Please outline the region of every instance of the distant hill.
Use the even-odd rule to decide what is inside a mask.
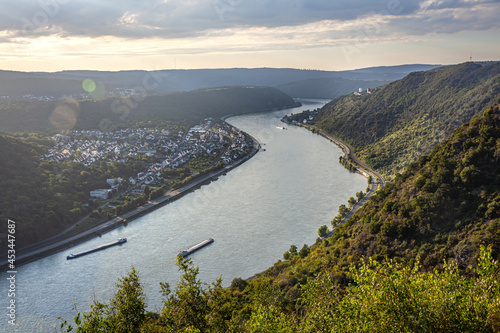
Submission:
[[[196,91],[147,96],[113,97],[100,99],[49,101],[36,101],[32,100],[11,102],[5,101],[0,104],[0,130],[8,132],[29,132],[68,129],[97,129],[108,130],[112,126],[117,126],[122,124],[153,121],[157,120],[197,122],[206,117],[213,117],[218,118],[226,115],[265,111],[296,106],[296,102],[292,98],[276,88],[262,87],[224,87]]]
[[[291,85],[296,88],[285,92],[292,93],[291,97],[328,98],[334,98],[341,95],[332,95],[331,87],[325,90],[323,95],[316,92],[309,94],[309,86],[300,84],[305,80],[343,79],[360,82],[352,85],[356,88],[367,86],[362,82],[368,80],[386,82],[397,80],[414,71],[426,70],[437,67],[437,65],[401,65],[403,66],[377,67],[345,71],[330,71],[264,68],[248,69],[243,68],[225,69],[166,70],[150,71],[121,71],[115,72],[93,71],[65,71],[52,73],[30,72],[0,71],[0,96],[13,96],[17,97],[25,95],[45,96],[49,95],[59,97],[65,95],[76,95],[87,94],[82,87],[82,82],[87,79],[94,80],[101,88],[101,93],[111,94],[126,89],[146,89],[148,94],[158,94],[172,92],[188,91],[225,86],[274,86]],[[329,85],[343,82],[331,81]],[[321,81],[314,83],[319,86]],[[344,93],[344,89],[338,93]]]
[[[44,96],[49,96],[57,92],[57,96],[77,94],[83,92],[82,87],[82,82],[78,80],[70,79],[44,78],[32,77],[28,77],[24,78],[0,79],[0,96],[21,96],[25,95]]]
[[[484,111],[487,106],[500,100],[500,63],[465,63],[459,65],[443,67],[423,72],[414,72],[404,78],[374,90],[372,94],[365,94],[361,96],[350,95],[338,98],[325,106],[316,119],[316,125],[348,142],[354,146],[356,154],[384,175],[391,178],[398,172],[402,172],[409,163],[416,160],[424,154],[430,152],[433,146],[442,141],[452,133],[454,129]]]

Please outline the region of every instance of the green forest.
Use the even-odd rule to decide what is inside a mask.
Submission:
[[[315,125],[332,134],[353,146],[355,154],[380,173],[388,180],[393,179],[397,172],[402,173],[409,164],[421,156],[430,152],[434,146],[449,137],[456,128],[470,120],[473,116],[481,114],[488,106],[500,101],[500,63],[465,63],[457,65],[442,67],[428,71],[411,73],[404,78],[373,90],[371,94],[366,93],[361,96],[351,94],[334,100],[324,107],[316,119]]]
[[[296,102],[289,96],[276,88],[262,87],[222,87],[217,88],[149,96],[135,95],[124,97],[117,97],[87,100],[36,101],[32,100],[22,101],[6,101],[0,103],[0,130],[11,133],[22,132],[38,132],[68,130],[97,129],[104,131],[111,131],[122,126],[131,126],[139,122],[153,122],[165,121],[182,122],[193,125],[208,117],[218,118],[229,115],[272,110],[295,106]]]
[[[0,160],[0,186],[3,190],[0,194],[0,219],[16,221],[19,232],[23,236],[17,240],[20,247],[27,246],[60,233],[89,215],[92,218],[78,223],[80,228],[86,228],[91,224],[106,220],[129,211],[161,196],[169,189],[182,187],[194,179],[220,169],[225,165],[217,161],[216,156],[203,154],[176,169],[165,170],[162,174],[161,181],[155,188],[146,187],[145,193],[141,195],[122,195],[130,177],[134,178],[150,164],[159,160],[151,156],[137,156],[129,157],[127,162],[109,162],[103,161],[86,166],[82,163],[72,162],[40,161],[40,156],[53,144],[50,140],[39,134],[24,134],[23,137],[0,135],[0,156],[6,157]],[[116,208],[99,207],[102,203],[89,199],[90,190],[110,188],[106,179],[125,178],[124,184],[112,193],[116,198],[109,203]]]
[[[500,253],[500,109],[496,104],[455,130],[447,140],[435,147],[431,153],[410,164],[402,174],[397,174],[394,181],[378,192],[344,224],[337,227],[331,238],[319,239],[311,246],[304,245],[300,250],[294,244],[286,254],[286,260],[280,261],[251,281],[235,278],[229,288],[223,288],[221,279],[206,285],[197,278],[198,270],[189,259],[177,258],[182,281],[173,288],[166,282],[159,283],[159,290],[164,297],[164,306],[159,313],[147,312],[139,274],[134,268],[118,282],[115,297],[108,303],[95,302],[89,313],[76,313],[74,323],[62,322],[61,329],[82,332],[392,332],[500,332],[500,267],[497,260]]]
[[[90,191],[97,188],[109,188],[105,179],[134,176],[145,168],[148,161],[140,157],[125,163],[116,162],[109,164],[105,162],[93,164],[88,167],[80,163],[70,162],[40,161],[39,156],[45,152],[48,146],[52,145],[51,141],[38,134],[29,134],[22,139],[4,135],[0,135],[0,189],[0,218],[4,220],[10,219],[16,221],[19,232],[23,236],[18,239],[18,245],[22,247],[54,235],[62,231],[86,215],[91,213],[93,208],[88,205]]]

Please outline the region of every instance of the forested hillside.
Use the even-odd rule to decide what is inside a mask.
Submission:
[[[160,313],[147,313],[138,271],[133,269],[129,275],[121,279],[114,300],[108,304],[96,302],[90,313],[77,316],[76,324],[82,332],[90,332],[98,328],[113,331],[184,332],[485,332],[500,332],[500,283],[498,258],[500,253],[500,110],[497,104],[454,131],[450,138],[414,163],[392,183],[377,193],[343,225],[337,227],[332,237],[297,251],[297,246],[291,246],[284,261],[280,261],[251,281],[234,279],[229,289],[222,288],[221,280],[205,286],[197,277],[198,271],[188,259],[177,258],[182,280],[173,290],[167,283],[160,283],[160,289],[166,300]]]
[[[127,166],[123,163],[116,162],[110,165],[104,162],[87,167],[80,163],[70,162],[40,161],[39,156],[45,152],[52,142],[36,135],[26,136],[23,140],[9,136],[0,135],[0,189],[0,218],[5,221],[9,219],[16,221],[16,232],[23,237],[18,238],[16,244],[21,247],[57,234],[78,221],[78,219],[90,213],[96,207],[90,207],[83,205],[89,202],[89,191],[98,188],[107,188],[106,178],[129,177],[134,175],[147,165],[139,160],[135,163],[131,163]],[[6,249],[2,247],[2,253],[7,253]],[[5,246],[5,241],[0,243]]]
[[[119,97],[87,100],[36,101],[32,100],[15,102],[5,101],[0,103],[0,131],[15,132],[28,132],[73,129],[94,129],[109,130],[116,127],[138,122],[171,121],[181,121],[193,124],[207,117],[219,118],[225,115],[264,111],[295,106],[293,99],[278,89],[266,87],[224,87],[218,88],[179,93],[172,93],[160,95]]]
[[[488,109],[482,117],[475,117],[469,122],[454,131],[450,138],[435,147],[431,154],[423,156],[417,161],[409,165],[405,172],[397,176],[395,180],[379,191],[347,222],[337,228],[332,238],[318,248],[322,264],[318,267],[336,267],[338,273],[343,266],[345,274],[348,264],[356,262],[361,258],[373,257],[380,260],[386,257],[406,261],[411,261],[420,256],[424,268],[429,269],[441,264],[444,259],[453,258],[463,269],[473,264],[477,257],[480,245],[491,245],[495,258],[500,255],[500,113],[498,105]]]
[[[500,63],[466,63],[458,65],[438,68],[429,71],[412,73],[401,80],[393,82],[376,90],[371,94],[365,94],[361,96],[350,95],[339,98],[326,105],[316,120],[316,125],[350,143],[355,149],[355,154],[390,180],[399,172],[403,172],[407,165],[424,154],[429,153],[434,146],[449,136],[455,128],[468,121],[475,115],[482,113],[488,105],[500,101]]]
[[[101,93],[106,92],[111,93],[121,90],[147,86],[148,94],[160,94],[226,86],[264,86],[277,87],[281,85],[291,84],[297,94],[291,97],[306,97],[307,92],[311,92],[310,87],[302,83],[305,80],[320,81],[324,79],[343,79],[358,87],[363,87],[366,80],[373,80],[390,82],[402,78],[411,72],[436,68],[440,65],[430,65],[415,64],[407,65],[374,67],[342,71],[305,70],[285,68],[237,68],[215,69],[169,70],[143,71],[137,70],[112,72],[108,71],[74,70],[51,73],[43,72],[21,72],[0,70],[0,96],[19,97],[24,95],[49,96],[79,95],[87,92],[82,89],[82,81],[89,79],[95,81]],[[326,92],[318,98],[329,98],[338,97],[330,94],[330,89],[343,88],[334,86],[327,89],[319,86],[319,91],[312,91],[316,95],[320,92]],[[343,81],[334,81],[334,84]]]
[[[302,98],[319,98],[317,99],[328,98],[332,99],[358,91],[359,88],[366,90],[366,88],[374,88],[390,82],[391,81],[375,80],[355,80],[339,78],[326,78],[322,79],[310,79],[279,85],[276,87],[278,88],[291,96]]]

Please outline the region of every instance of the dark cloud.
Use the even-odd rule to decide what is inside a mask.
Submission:
[[[434,1],[424,8],[427,10],[451,9],[462,8],[473,8],[479,5],[489,4],[500,3],[500,0],[481,0],[477,1],[469,0],[441,0],[437,1]]]
[[[408,35],[423,35],[431,33],[442,34],[449,34],[464,31],[480,31],[500,28],[500,22],[497,15],[500,8],[500,1],[481,1],[477,2],[460,0],[452,0],[446,1],[440,0],[430,4],[414,15],[394,19],[390,24],[391,31],[398,31]]]
[[[481,6],[495,6],[498,14],[498,0],[475,1],[471,0],[322,0],[205,0],[201,1],[187,0],[111,0],[107,1],[87,0],[15,0],[0,0],[0,30],[9,32],[12,38],[20,36],[31,37],[50,35],[57,35],[62,37],[77,36],[97,37],[102,36],[115,36],[134,39],[148,37],[176,38],[201,36],[213,34],[215,30],[235,28],[297,26],[326,20],[353,21],[371,15],[378,15],[390,17],[390,23],[386,26],[398,32],[421,34],[431,32],[446,32],[450,33],[467,29],[481,29],[498,24],[489,21],[490,17],[473,17],[469,15],[458,16],[453,10],[460,9],[475,9]]]

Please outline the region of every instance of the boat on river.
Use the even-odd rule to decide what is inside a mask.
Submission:
[[[211,238],[208,239],[188,249],[181,252],[182,257],[185,257],[197,251],[210,244],[214,242],[215,241]]]
[[[73,259],[95,252],[103,250],[116,245],[120,245],[128,241],[127,240],[126,238],[121,238],[117,240],[109,243],[108,243],[98,246],[90,250],[85,251],[74,254],[71,254],[67,256],[67,260]]]

